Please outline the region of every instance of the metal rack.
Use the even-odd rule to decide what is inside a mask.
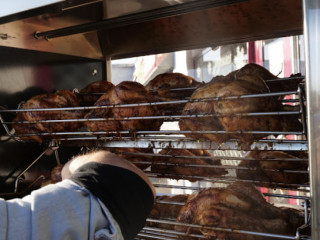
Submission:
[[[290,236],[290,235],[273,234],[261,232],[250,231],[238,229],[234,229],[219,227],[206,226],[194,224],[190,224],[178,222],[174,219],[170,218],[147,218],[147,225],[138,235],[136,239],[144,239],[144,237],[155,239],[173,239],[180,239],[184,237],[188,239],[207,239],[204,235],[191,233],[185,233],[177,231],[178,230],[167,229],[155,226],[152,226],[152,223],[161,224],[166,224],[172,226],[181,226],[188,227],[191,229],[202,229],[226,232],[231,233],[236,233],[255,236],[267,237],[279,239],[311,239],[310,236],[303,234],[303,230],[310,227],[310,222],[309,207],[310,197],[302,197],[297,196],[297,198],[300,198],[304,200],[304,204],[303,204],[306,215],[305,216],[305,224],[298,228],[295,235]],[[185,204],[180,202],[170,202],[158,200],[157,203],[165,204],[178,205],[182,206]],[[265,196],[274,197],[278,196],[274,194],[265,194]],[[284,197],[294,198],[294,196],[281,196]],[[199,189],[195,190],[198,191]]]
[[[116,149],[120,147],[141,148],[145,149],[152,148],[159,150],[165,148],[176,148],[205,149],[223,152],[249,150],[305,151],[309,151],[310,167],[311,196],[313,203],[311,210],[313,216],[312,227],[312,234],[314,239],[319,239],[319,204],[320,192],[318,187],[319,183],[319,148],[318,144],[319,102],[320,97],[318,84],[319,76],[318,68],[319,62],[319,55],[318,32],[314,30],[319,22],[319,0],[310,1],[302,0],[266,0],[244,1],[207,0],[200,3],[201,9],[186,9],[188,4],[165,9],[157,9],[153,11],[136,13],[103,20],[94,17],[94,22],[89,23],[80,17],[72,21],[62,18],[49,18],[50,25],[43,21],[43,14],[54,10],[50,8],[41,13],[42,8],[27,16],[39,15],[30,21],[15,21],[1,25],[1,46],[10,48],[9,53],[14,48],[36,50],[41,58],[38,62],[32,58],[32,65],[36,66],[48,53],[63,53],[62,60],[74,61],[73,56],[78,56],[99,59],[105,67],[105,60],[136,56],[180,50],[257,40],[300,34],[304,34],[306,50],[307,91],[308,95],[307,105],[308,113],[304,108],[304,103],[298,111],[302,115],[304,130],[300,132],[276,133],[283,134],[305,136],[307,140],[262,139],[254,141],[250,146],[243,146],[236,140],[231,140],[220,145],[214,142],[187,138],[180,131],[155,132],[145,131],[131,132],[127,131],[119,132],[87,132],[82,130],[78,132],[44,133],[39,135],[47,138],[43,144],[49,146],[51,141],[57,142],[59,146],[84,146],[90,148],[109,148]],[[176,239],[186,237],[164,229],[154,229],[146,228],[136,239]],[[0,137],[0,142],[17,141],[23,141],[9,126],[11,121],[0,119],[6,133]],[[226,184],[238,180],[229,176],[226,178],[214,179],[199,177],[202,182],[219,181]],[[7,74],[3,74],[3,78],[9,82],[18,83],[13,79],[22,77],[13,73],[18,68],[14,68]],[[241,161],[241,157],[228,156],[225,161]],[[50,41],[29,37],[33,34],[46,38],[55,38]],[[92,37],[82,38],[82,33],[93,29],[99,31],[87,33]],[[97,36],[103,39],[97,49],[95,45]],[[294,239],[309,239],[310,237],[297,234]],[[6,112],[16,113],[21,110],[0,111],[0,116]],[[164,118],[168,121],[178,120],[179,116]],[[82,52],[76,48],[71,48],[67,45],[82,46]],[[101,8],[99,3],[98,13],[91,16],[101,16]],[[237,170],[237,166],[227,165],[230,170]],[[153,173],[147,172],[149,176],[160,178]],[[281,186],[281,188],[289,190],[291,186]],[[200,234],[193,238],[205,239]],[[160,156],[155,150],[152,156]],[[125,153],[129,155],[140,155],[136,153]],[[15,65],[19,58],[14,56]],[[179,188],[179,186],[167,185],[169,187]],[[302,191],[309,192],[309,186]],[[212,132],[218,134],[225,134],[225,132]],[[91,121],[103,121],[106,119],[99,119]],[[139,156],[151,156],[143,153]],[[73,25],[71,30],[65,28]],[[273,114],[288,114],[286,113],[269,113]],[[188,189],[193,192],[198,189]],[[62,35],[66,36],[62,38],[57,37]],[[8,70],[5,64],[4,71]],[[211,5],[206,7],[208,1]],[[18,53],[14,50],[12,55]],[[21,18],[26,17],[21,13]],[[50,59],[55,58],[51,54]],[[30,81],[33,85],[36,81]],[[83,81],[78,79],[78,83]],[[187,156],[178,156],[182,158]]]
[[[94,139],[98,140],[131,140],[135,141],[140,140],[156,139],[164,135],[164,139],[169,141],[174,139],[180,141],[189,139],[183,136],[183,134],[190,133],[235,134],[256,134],[279,135],[297,135],[306,136],[306,112],[305,112],[303,91],[300,85],[298,90],[294,91],[271,93],[224,97],[225,98],[210,98],[181,100],[164,102],[143,103],[133,104],[124,104],[105,106],[73,107],[36,109],[0,109],[0,113],[36,112],[47,111],[45,112],[58,111],[86,111],[94,109],[122,108],[127,107],[155,106],[171,104],[182,104],[198,102],[205,102],[227,100],[233,100],[249,98],[257,98],[281,96],[294,94],[299,96],[299,106],[302,106],[298,110],[292,111],[263,112],[241,113],[232,114],[234,116],[253,116],[284,115],[301,115],[303,128],[303,131],[284,132],[282,131],[236,131],[232,132],[222,131],[188,131],[172,130],[150,131],[146,130],[140,131],[105,131],[91,132],[83,130],[75,132],[46,132],[34,134],[12,134],[7,125],[13,123],[5,121],[0,114],[0,120],[9,137],[16,138],[34,136],[49,136],[53,138],[57,138],[61,141],[80,140],[88,141]],[[52,123],[74,122],[103,121],[117,121],[134,120],[161,119],[165,121],[177,121],[182,118],[192,118],[220,116],[228,116],[231,114],[198,114],[196,115],[177,115],[155,116],[128,117],[116,118],[94,118],[86,119],[82,118],[78,119],[41,120],[33,121],[16,121],[17,124]],[[297,149],[306,150],[303,146],[305,142],[302,141],[297,144]],[[214,146],[206,149],[220,149],[221,146],[217,147],[215,143],[209,143]],[[256,145],[260,141],[256,141],[255,145],[250,149],[256,149],[263,146]],[[290,143],[280,139],[277,143]],[[168,139],[168,135],[176,135],[172,139]],[[232,145],[228,144],[231,148],[235,148],[236,144]],[[170,141],[170,144],[174,148],[175,143]],[[298,101],[294,99],[291,102],[295,103]],[[152,145],[157,148],[155,141]],[[188,148],[195,148],[191,146],[184,146]],[[287,77],[285,80],[291,79]],[[117,142],[121,145],[121,141]],[[204,141],[196,141],[199,143]],[[286,102],[291,101],[287,99]]]
[[[91,148],[105,148],[117,150],[119,148],[153,149],[153,153],[135,153],[122,151],[121,154],[130,156],[175,158],[196,159],[226,160],[230,163],[219,166],[190,164],[185,164],[180,166],[194,168],[221,168],[230,172],[226,175],[218,177],[200,176],[186,176],[153,172],[147,167],[153,164],[170,166],[176,164],[164,163],[157,163],[151,160],[135,162],[135,164],[147,165],[145,171],[151,179],[179,179],[183,180],[191,177],[196,180],[198,186],[179,185],[172,183],[153,183],[159,189],[174,189],[187,190],[192,192],[202,190],[203,186],[212,183],[226,185],[236,181],[250,182],[260,186],[266,183],[252,180],[242,180],[229,173],[238,169],[247,170],[257,170],[253,168],[236,166],[238,162],[244,159],[243,157],[225,156],[181,156],[166,154],[159,154],[159,150],[168,148],[175,149],[202,149],[214,151],[248,151],[252,150],[275,151],[308,151],[308,143],[306,139],[307,131],[305,101],[305,95],[302,84],[297,91],[282,92],[262,94],[255,94],[222,98],[199,99],[193,100],[189,99],[166,102],[160,102],[103,106],[77,107],[42,109],[0,109],[0,120],[6,132],[6,138],[20,142],[22,137],[37,136],[45,137],[44,144],[48,144],[49,148],[55,145],[54,150],[57,154],[59,146],[78,146]],[[177,104],[207,101],[218,101],[222,100],[282,96],[294,94],[299,99],[285,100],[284,104],[293,103],[297,108],[293,111],[269,112],[237,113],[236,116],[291,115],[299,115],[303,126],[303,130],[290,132],[274,131],[238,131],[234,132],[220,131],[182,131],[178,130],[142,131],[108,131],[90,132],[83,128],[73,132],[60,132],[33,134],[17,134],[12,131],[9,126],[13,122],[4,120],[1,114],[6,113],[14,113],[29,111],[72,111],[76,110],[87,111],[95,109],[148,106],[171,104]],[[210,141],[185,137],[184,133],[198,133],[231,134],[229,133],[280,135],[293,135],[300,136],[300,140],[274,139],[264,139],[256,140],[249,145],[244,146],[236,138],[221,144]],[[279,189],[290,192],[282,194],[276,193],[265,193],[265,197],[292,199],[297,199],[303,202],[305,215],[305,225],[309,227],[309,203],[310,199],[309,192],[310,184],[294,184],[274,183]],[[221,116],[217,114],[200,114],[198,115],[177,115],[110,118],[75,119],[43,120],[29,122],[25,121],[15,122],[22,124],[71,122],[100,121],[129,120],[160,119],[170,122],[177,121],[182,118],[191,118]],[[147,222],[163,223],[174,225],[182,225],[194,228],[206,228],[214,230],[282,239],[310,239],[310,237],[302,235],[298,228],[296,236],[289,236],[223,228],[178,223],[173,219],[159,219],[149,218]],[[185,237],[193,239],[205,239],[204,235],[194,234],[186,235],[182,232],[146,226],[135,239],[177,239]],[[308,161],[308,158],[298,158],[296,159],[267,159],[271,161]],[[308,170],[280,170],[285,173],[308,174]],[[22,174],[31,167],[33,163],[17,177],[17,182]],[[269,172],[281,172],[277,169],[268,169]],[[296,191],[299,195],[291,195],[290,190]],[[245,160],[258,161],[255,159],[249,159]],[[182,204],[170,202],[169,204]],[[172,89],[176,91],[180,89]]]
[[[233,233],[243,234],[257,236],[274,238],[279,239],[311,239],[309,236],[301,235],[299,231],[296,232],[298,233],[294,236],[275,234],[266,233],[241,230],[232,229],[228,228],[213,227],[209,227],[193,224],[186,224],[178,223],[172,220],[166,220],[152,219],[150,218],[146,220],[149,222],[169,224],[171,225],[180,226],[190,227],[196,229],[203,229],[219,231]],[[187,234],[172,230],[162,229],[159,228],[145,227],[138,235],[136,239],[144,239],[144,237],[155,239],[181,239],[181,237],[186,237],[189,239],[208,239],[204,236],[199,234]]]

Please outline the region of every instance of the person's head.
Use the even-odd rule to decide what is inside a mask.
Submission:
[[[153,205],[156,194],[155,190],[151,182],[143,171],[128,161],[114,154],[107,151],[97,151],[75,157],[65,164],[62,170],[62,179],[68,179],[84,187],[100,200],[108,209],[120,227],[124,239],[133,239],[145,225],[146,220],[150,213]]]
[[[100,151],[95,151],[74,157],[69,161],[65,164],[61,172],[62,180],[69,178],[74,172],[82,166],[87,163],[94,162],[105,164],[122,168],[129,170],[135,173],[141,177],[150,187],[152,191],[155,199],[156,195],[156,192],[154,187],[149,179],[145,173],[140,169],[130,162],[108,151],[98,150]]]

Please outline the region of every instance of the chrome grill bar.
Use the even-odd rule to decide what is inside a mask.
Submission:
[[[161,102],[144,103],[124,104],[116,104],[105,106],[97,106],[79,107],[75,107],[53,108],[48,108],[26,109],[0,109],[0,113],[7,112],[26,112],[30,111],[34,112],[47,111],[71,111],[81,110],[104,109],[113,108],[134,107],[151,106],[171,104],[181,104],[201,102],[206,102],[226,100],[231,100],[251,98],[270,97],[287,95],[298,94],[298,92],[296,91],[290,91],[286,92],[268,93],[252,94],[237,96],[219,97],[205,98],[197,99],[181,100]]]
[[[234,233],[238,233],[251,235],[268,237],[282,239],[292,239],[292,240],[296,239],[296,236],[292,236],[276,234],[265,233],[249,231],[232,229],[228,228],[205,226],[195,224],[191,224],[176,222],[164,220],[148,218],[146,222],[150,222],[159,223],[172,225],[179,226],[189,227],[197,229],[207,230],[220,231]],[[151,230],[151,228],[148,229]]]

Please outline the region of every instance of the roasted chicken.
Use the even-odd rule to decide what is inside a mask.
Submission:
[[[69,90],[60,90],[55,93],[51,93],[38,95],[33,97],[26,102],[22,104],[21,109],[29,109],[31,111],[19,112],[13,122],[13,126],[17,134],[38,134],[45,133],[68,132],[77,130],[80,126],[79,122],[76,121],[72,122],[58,122],[54,123],[46,122],[36,122],[42,120],[64,120],[77,119],[82,118],[84,112],[77,110],[46,111],[32,111],[32,109],[62,108],[67,107],[78,107],[79,105],[77,97]],[[23,136],[20,138],[26,140],[30,139],[42,142],[44,138],[50,137],[48,136],[33,135],[35,136]],[[31,123],[19,123],[22,121],[27,121]]]
[[[251,63],[250,64],[246,64],[245,66],[238,70],[232,72],[227,76],[231,76],[235,78],[235,79],[240,78],[244,75],[253,75],[260,76],[266,83],[271,92],[273,92],[294,91],[298,89],[298,84],[302,82],[302,79],[296,78],[298,79],[294,79],[283,81],[284,80],[279,80],[279,78],[263,67],[257,64]],[[273,80],[271,81],[266,81],[268,80]],[[279,81],[274,81],[274,80],[278,80]]]
[[[175,179],[183,179],[188,180],[193,182],[199,180],[199,177],[216,177],[221,176],[227,173],[226,169],[220,168],[214,168],[221,165],[220,160],[215,160],[208,158],[200,158],[203,156],[207,156],[212,157],[214,156],[205,150],[191,149],[162,149],[158,154],[165,155],[171,155],[170,157],[164,156],[166,157],[160,156],[154,158],[153,163],[151,167],[151,172],[159,174],[168,174],[170,178]],[[194,157],[196,158],[189,158]]]
[[[107,150],[116,154],[126,159],[134,164],[138,167],[143,170],[149,167],[151,162],[152,162],[153,156],[147,155],[153,153],[153,149],[149,148],[109,148],[105,150]]]
[[[197,81],[191,77],[180,73],[164,73],[158,75],[147,84],[146,87],[155,97],[156,100],[162,102],[178,100],[183,100],[191,96],[195,89],[195,87],[198,87],[203,84]],[[185,104],[174,104],[170,103],[165,105],[159,105],[160,109],[168,113],[172,113],[172,111],[181,111]]]
[[[180,210],[186,201],[189,195],[185,194],[177,194],[179,195],[169,196],[167,195],[157,196],[155,203],[149,217],[152,218],[167,220],[176,221],[176,219],[180,211]],[[158,223],[152,222],[148,222],[147,225],[151,227],[154,227],[173,230],[175,225],[171,224]]]
[[[252,74],[230,75],[223,77],[219,76],[204,86],[199,88],[192,94],[191,99],[215,98],[205,100],[198,102],[187,103],[183,110],[182,115],[189,115],[210,114],[214,116],[191,118],[186,117],[180,119],[179,124],[181,130],[188,131],[226,131],[230,134],[220,133],[191,133],[185,134],[186,136],[199,139],[206,139],[220,143],[222,143],[229,139],[240,139],[241,143],[249,144],[254,140],[268,136],[268,134],[254,134],[249,132],[254,131],[302,131],[302,125],[299,121],[297,116],[291,115],[262,115],[248,116],[247,114],[258,112],[274,112],[282,111],[284,108],[279,99],[272,97],[259,97],[241,98],[240,96],[245,95],[269,93],[269,89],[265,82],[259,75]],[[235,97],[232,99],[222,99],[226,97]],[[247,131],[247,133],[242,133],[242,131]]]
[[[300,158],[298,158],[288,153],[280,151],[249,151],[244,157],[244,159],[252,159],[250,160],[242,160],[238,166],[243,168],[244,167],[249,169],[237,169],[237,176],[239,179],[252,180],[257,181],[257,185],[271,187],[282,186],[286,184],[292,184],[291,188],[292,187],[298,187],[299,184],[305,184],[309,182],[309,174],[298,172],[301,171],[308,171],[308,162],[303,160],[299,161],[295,161]],[[291,162],[290,159],[295,160]],[[295,172],[292,171],[299,171]]]
[[[116,131],[127,130],[131,131],[146,130],[159,130],[163,120],[156,119],[123,120],[123,118],[130,117],[137,117],[160,116],[162,115],[156,106],[149,105],[129,107],[116,107],[116,105],[123,104],[149,103],[154,102],[154,98],[145,88],[141,83],[125,81],[110,89],[102,96],[97,101],[93,106],[113,106],[109,108],[93,109],[84,116],[88,119],[99,118],[113,118],[116,120],[94,121],[87,121],[85,124],[89,131]]]
[[[207,227],[218,227],[257,232],[264,232],[276,234],[293,235],[295,237],[296,229],[303,224],[303,215],[300,211],[284,209],[280,208],[268,203],[264,198],[260,191],[253,185],[249,183],[244,183],[238,182],[226,188],[209,188],[193,194],[188,198],[185,205],[181,209],[177,221],[183,223],[204,225]],[[205,236],[220,239],[248,239],[252,240],[261,239],[269,239],[266,237],[261,237],[253,235],[239,234],[231,232],[220,231],[207,228],[193,228],[182,226],[175,226],[176,230],[188,233],[201,233]]]
[[[92,83],[91,83],[82,89],[80,91],[78,95],[79,101],[82,106],[91,106],[102,96],[99,94],[103,94],[106,92],[115,85],[112,84],[112,83],[105,80],[100,80],[102,81],[96,81]]]

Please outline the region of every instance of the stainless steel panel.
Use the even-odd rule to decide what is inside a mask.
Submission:
[[[53,91],[57,89],[69,89],[71,90],[76,87],[81,88],[91,82],[105,79],[105,67],[104,62],[88,59],[56,54],[4,47],[0,47],[0,55],[5,57],[0,57],[0,106],[8,108],[17,108],[19,102],[24,101],[37,94]]]
[[[320,61],[320,31],[319,33],[320,25],[320,0],[303,0],[304,8],[304,24],[305,36],[306,58],[306,69],[307,91],[308,120],[309,130],[309,145],[310,167],[311,196],[312,218],[312,239],[320,239],[320,187],[319,189],[320,181],[320,114],[320,87],[319,83],[320,75],[319,67]]]
[[[96,59],[100,59],[111,56],[115,58],[140,55],[144,53],[152,53],[182,49],[193,48],[197,46],[207,46],[258,39],[302,33],[302,2],[298,0],[254,0],[219,8],[197,11],[184,15],[131,25],[102,32],[101,38],[105,52],[105,57],[101,54],[98,47],[96,33],[46,40],[35,40],[31,34],[35,31],[45,31],[75,23],[74,20],[63,22],[69,18],[48,18],[58,20],[50,24],[49,19],[32,19],[0,25],[1,40],[0,45],[4,46],[35,50],[43,52],[63,53],[69,56],[79,56]],[[105,68],[100,61],[77,63],[68,61],[57,64],[39,64],[42,60],[35,59],[36,54],[32,56],[32,63],[28,65],[28,58],[24,59],[24,55],[20,53],[11,62],[5,63],[0,68],[2,75],[0,81],[2,89],[14,94],[27,86],[39,86],[45,89],[82,87],[86,84],[82,77],[89,81],[100,80],[88,70],[89,75],[81,74],[80,70],[89,65],[89,69],[97,67]],[[138,133],[135,140],[129,131],[119,137],[101,137],[106,133],[78,132],[72,137],[68,136],[73,133],[57,134],[61,147],[68,147],[73,146],[82,147],[89,146],[113,148],[121,147],[148,148],[152,147],[156,149],[167,148],[197,148],[224,151],[243,150],[238,143],[231,141],[221,145],[211,142],[177,138],[181,132],[161,132],[171,136],[163,138],[159,135],[147,131]],[[320,192],[316,187],[319,182],[319,157],[317,153],[318,147],[315,141],[318,137],[316,133],[319,113],[319,100],[316,77],[308,82],[308,92],[313,91],[308,99],[310,107],[309,112],[309,138],[312,143],[312,156],[313,203],[318,203]],[[246,150],[275,150],[308,151],[308,142],[303,140],[287,141],[279,140],[263,140],[252,143]],[[316,219],[314,238],[319,239],[318,228],[319,222],[318,218],[319,207],[315,206],[313,213]],[[275,236],[279,238],[292,239],[297,239],[299,236]],[[164,187],[179,188],[175,185],[163,186],[158,183],[158,187]],[[309,196],[299,196],[298,198],[309,200]],[[231,179],[215,179],[222,182],[227,182]],[[11,164],[5,171],[5,176],[11,169]],[[308,50],[316,53],[318,48]],[[153,238],[167,239],[157,235]],[[14,112],[16,112],[16,107],[10,107]],[[234,166],[226,166],[234,170]],[[281,197],[288,197],[284,193]],[[315,69],[312,65],[309,69]],[[212,181],[211,178],[204,181]],[[125,134],[130,134],[127,138]],[[309,57],[314,59],[313,55]]]
[[[41,7],[59,2],[63,2],[63,0],[37,0],[29,1],[17,0],[13,1],[7,0],[2,0],[0,3],[0,17],[8,16],[9,15],[14,14],[25,11],[30,10]]]
[[[99,35],[104,54],[110,56],[114,59],[143,55],[204,47],[222,45],[285,36],[302,34],[303,28],[302,3],[300,0],[252,0],[204,10],[200,11],[196,11],[186,14],[134,24],[114,29],[102,30]]]
[[[187,2],[196,1],[198,0],[104,0],[104,6],[107,18],[111,18],[121,16],[133,13],[146,11],[149,10],[163,7],[181,4]]]
[[[54,28],[82,23],[84,21],[73,17],[48,17],[46,18],[37,18],[6,23],[0,25],[0,31],[1,35],[0,42],[0,46],[10,47],[55,53],[88,58],[102,60],[103,56],[99,45],[99,41],[96,33],[89,33],[70,36],[62,38],[53,39],[49,41],[45,40],[38,41],[34,36],[34,32],[41,31],[50,30]]]

